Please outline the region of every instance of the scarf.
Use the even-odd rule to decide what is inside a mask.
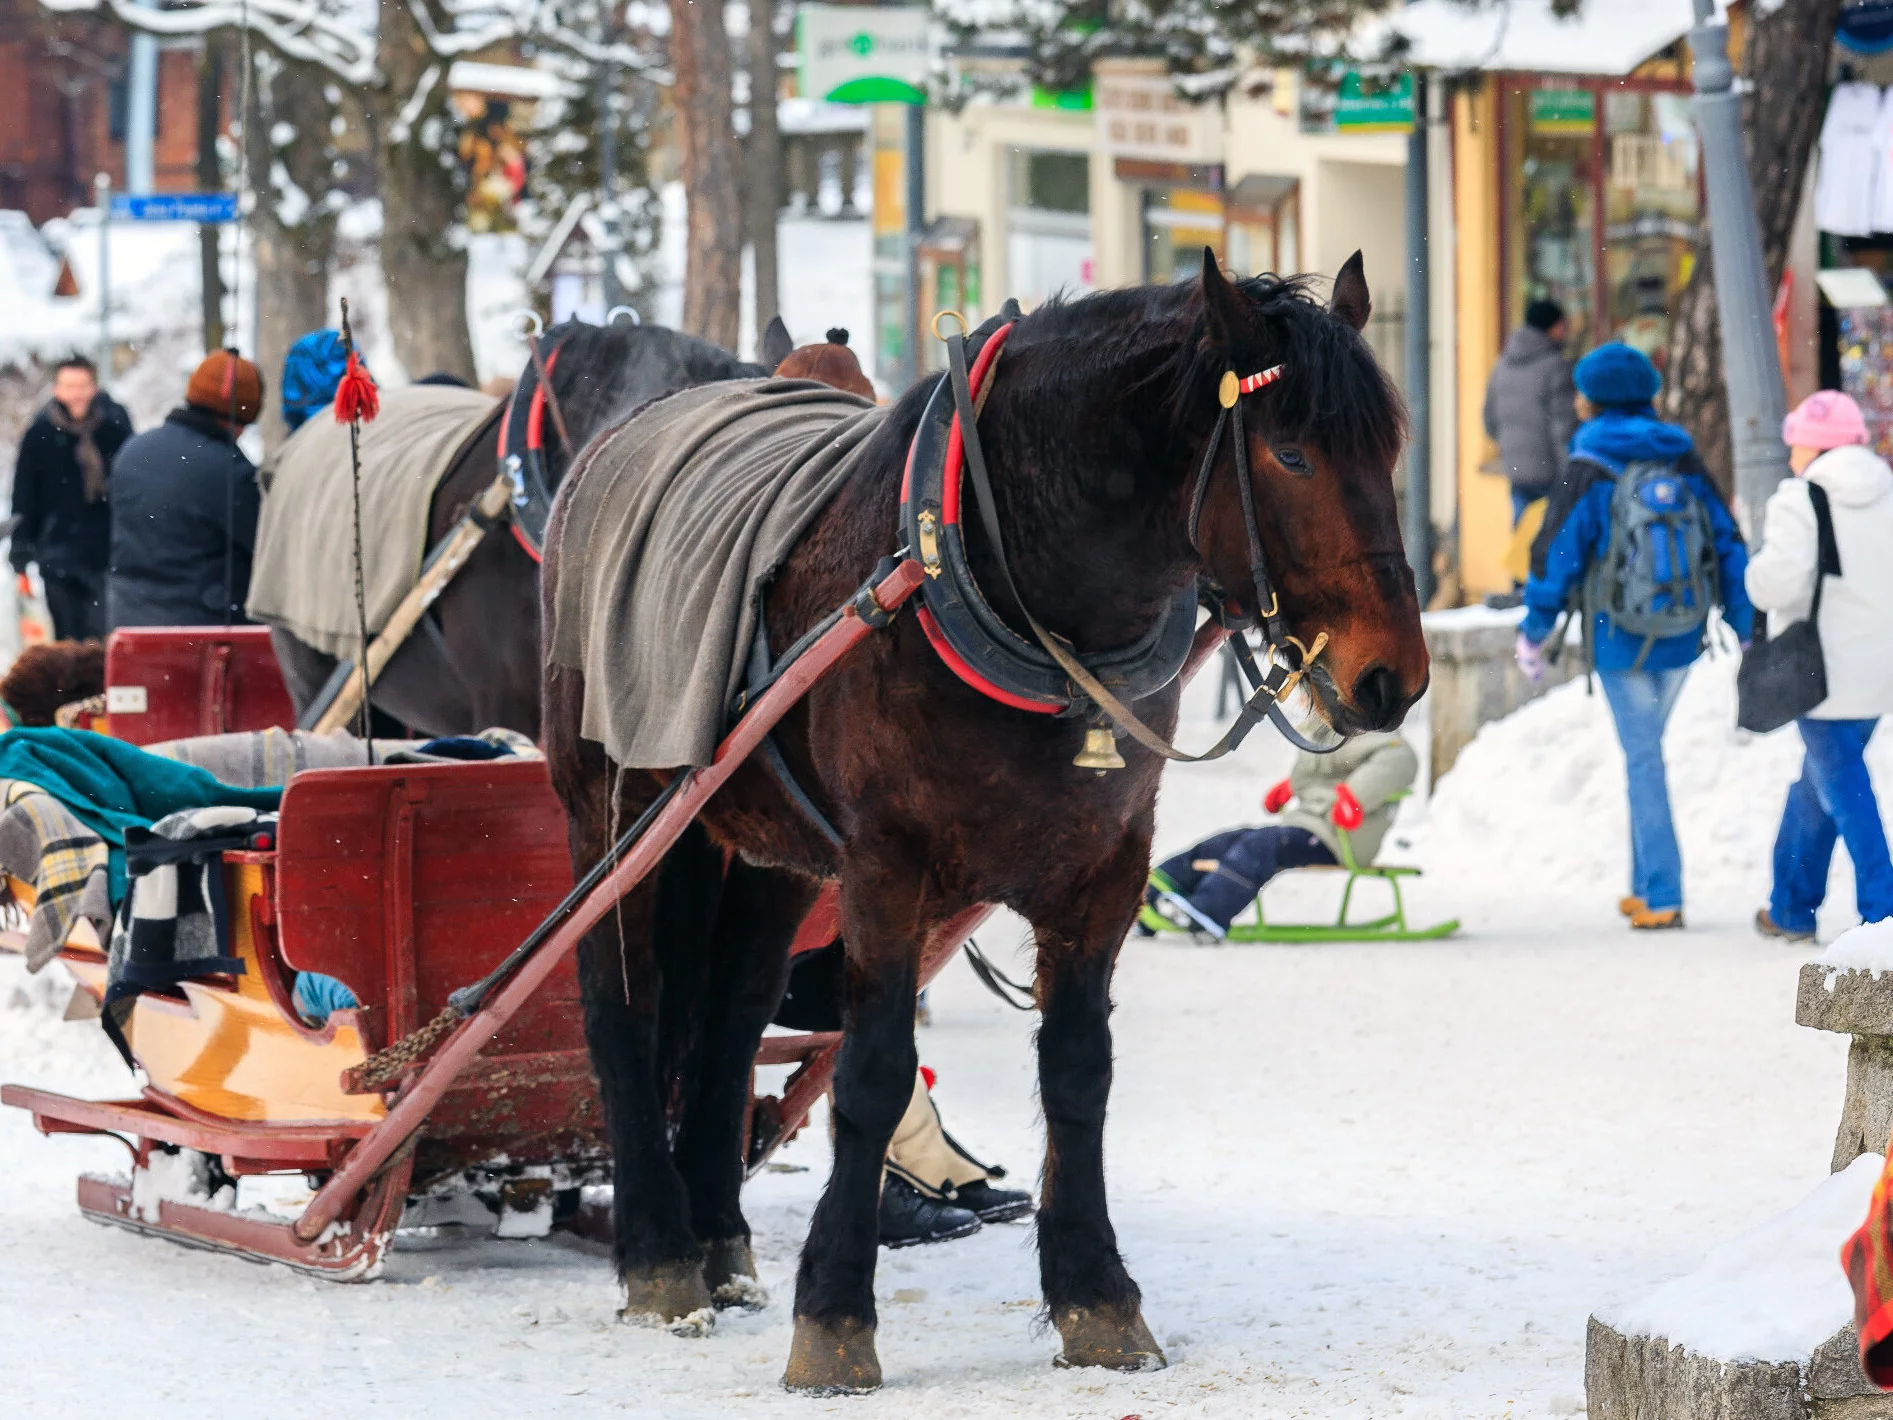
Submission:
[[[94,504],[104,501],[106,494],[106,464],[95,437],[104,420],[105,410],[102,396],[94,396],[83,419],[75,419],[67,408],[56,399],[49,402],[47,412],[52,425],[76,440],[75,456],[81,472],[84,499],[88,503]]]
[[[1647,405],[1639,407],[1612,407],[1603,409],[1592,419],[1579,426],[1571,439],[1570,450],[1573,454],[1588,454],[1616,470],[1633,461],[1644,460],[1672,463],[1695,450],[1693,440],[1685,429],[1658,419],[1653,408]]]

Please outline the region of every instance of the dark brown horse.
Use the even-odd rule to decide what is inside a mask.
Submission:
[[[912,1088],[917,961],[923,943],[955,914],[980,903],[1011,906],[1036,932],[1040,1083],[1047,1138],[1038,1229],[1043,1300],[1070,1364],[1136,1368],[1163,1364],[1107,1214],[1102,1134],[1112,1072],[1109,981],[1147,875],[1161,760],[1125,740],[1126,769],[1101,775],[1073,766],[1086,723],[1006,707],[955,677],[910,613],[852,653],[777,728],[785,760],[841,836],[834,846],[754,762],[741,769],[665,861],[580,947],[588,1034],[614,1141],[617,1262],[630,1314],[672,1323],[742,1295],[754,1268],[739,1197],[751,1062],[784,980],[790,936],[824,878],[839,878],[846,957],[846,1035],[834,1081],[834,1164],[799,1265],[787,1386],[814,1392],[865,1390],[881,1380],[875,1345],[876,1205],[885,1150]],[[1191,501],[1227,374],[1285,367],[1268,389],[1246,396],[1247,459],[1260,537],[1287,631],[1307,642],[1329,637],[1310,675],[1322,717],[1343,734],[1395,727],[1426,686],[1428,667],[1412,579],[1401,549],[1391,473],[1405,435],[1400,401],[1360,337],[1370,300],[1357,255],[1342,271],[1325,307],[1299,281],[1227,280],[1210,264],[1201,283],[1110,291],[1038,309],[1014,326],[978,422],[1015,584],[1027,608],[1082,653],[1133,644],[1204,578],[1250,609],[1258,603],[1230,439],[1223,436],[1193,538]],[[834,496],[768,593],[768,627],[778,656],[903,544],[897,520],[904,460],[935,381],[905,396],[871,437],[864,471]],[[548,664],[544,732],[555,786],[570,812],[574,864],[589,868],[668,776],[616,769],[599,744],[580,736],[583,673]],[[970,529],[972,567],[999,612],[1024,634],[987,542]],[[1176,681],[1136,702],[1135,712],[1164,736],[1177,724]],[[545,568],[548,605],[563,561],[586,557],[585,545],[560,545],[556,513]]]
[[[502,530],[485,538],[378,680],[371,695],[375,707],[418,732],[441,735],[471,733],[499,725],[537,738],[540,723],[539,568],[517,539]],[[549,379],[576,448],[663,393],[703,383],[765,375],[793,345],[778,318],[762,339],[763,366],[741,361],[720,347],[668,328],[618,323],[603,328],[578,324],[549,333],[560,341]],[[448,533],[499,471],[497,422],[463,450],[443,477],[430,504],[427,539],[430,548]],[[335,668],[336,661],[277,628],[271,638],[298,714],[316,698]],[[575,451],[548,436],[545,480],[555,491]]]

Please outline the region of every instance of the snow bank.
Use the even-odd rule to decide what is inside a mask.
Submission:
[[[1859,925],[1843,933],[1814,959],[1818,964],[1841,970],[1871,971],[1875,974],[1893,969],[1893,919]]]
[[[1844,1241],[1860,1226],[1885,1159],[1868,1153],[1819,1184],[1802,1202],[1715,1249],[1698,1270],[1661,1286],[1641,1302],[1600,1318],[1625,1336],[1661,1338],[1696,1353],[1726,1361],[1802,1362],[1853,1318],[1853,1295],[1837,1259]],[[1715,1168],[1704,1167],[1704,1190],[1712,1186]]]
[[[1488,897],[1501,880],[1505,893],[1539,898],[1616,897],[1628,882],[1628,820],[1622,755],[1604,698],[1579,679],[1556,689],[1504,719],[1485,725],[1434,789],[1426,819],[1415,831],[1417,859],[1432,876]],[[1771,847],[1788,786],[1798,776],[1803,746],[1793,728],[1758,737],[1735,728],[1735,657],[1711,654],[1694,666],[1675,709],[1664,740],[1672,805],[1684,856],[1686,898],[1701,905],[1729,898],[1760,905],[1768,888]],[[1867,758],[1884,803],[1893,787],[1893,741],[1881,735],[1870,745]],[[1844,924],[1852,905],[1852,874],[1844,852],[1837,852],[1829,899]]]

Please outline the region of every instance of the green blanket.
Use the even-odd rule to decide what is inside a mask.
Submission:
[[[87,731],[52,728],[24,728],[0,734],[0,778],[28,782],[64,803],[80,821],[99,835],[108,846],[110,891],[114,904],[122,900],[125,888],[124,831],[131,827],[143,828],[176,811],[224,805],[275,811],[280,805],[282,787],[240,788],[226,784],[203,769],[151,754],[125,742]]]

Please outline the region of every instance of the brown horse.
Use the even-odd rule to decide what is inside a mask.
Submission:
[[[1112,1071],[1109,981],[1147,875],[1161,759],[1126,740],[1124,770],[1101,775],[1073,765],[1086,721],[1001,705],[949,669],[914,616],[904,614],[842,662],[777,728],[784,759],[840,837],[821,834],[762,765],[744,765],[650,879],[580,947],[588,1035],[614,1142],[617,1260],[628,1314],[673,1323],[743,1294],[753,1266],[739,1195],[750,1064],[782,984],[790,936],[824,878],[839,878],[846,959],[845,1036],[834,1081],[834,1166],[799,1265],[786,1386],[812,1392],[861,1391],[881,1381],[875,1346],[876,1205],[885,1150],[912,1088],[917,958],[932,933],[973,904],[1007,904],[1035,928],[1040,1083],[1047,1138],[1038,1233],[1043,1299],[1068,1364],[1136,1368],[1163,1364],[1107,1215],[1102,1135]],[[1200,583],[1213,583],[1226,603],[1259,608],[1250,527],[1272,573],[1281,627],[1308,644],[1327,634],[1309,677],[1321,715],[1342,734],[1396,727],[1428,681],[1413,581],[1401,549],[1391,474],[1405,435],[1401,403],[1360,336],[1370,299],[1357,254],[1342,270],[1325,307],[1297,280],[1228,280],[1208,263],[1201,282],[1110,291],[1038,309],[1013,326],[977,422],[1014,584],[1030,613],[1084,655],[1137,643]],[[853,594],[878,560],[898,550],[904,461],[938,381],[926,381],[892,408],[866,447],[864,466],[818,517],[768,592],[768,626],[775,655]],[[618,769],[580,730],[585,673],[547,662],[544,731],[555,787],[569,810],[574,864],[589,868],[670,776]],[[970,564],[997,612],[1022,636],[1027,625],[1004,585],[989,539],[968,529]],[[1243,396],[1246,464],[1237,462],[1218,404],[1224,378],[1269,370],[1274,382]],[[1136,700],[1136,715],[1167,737],[1175,728],[1180,691],[1175,679]],[[556,512],[544,570],[550,606],[561,566],[588,557],[582,542],[563,545]],[[1246,466],[1254,509],[1236,484]]]
[[[468,734],[499,725],[537,738],[540,720],[539,567],[520,542],[503,531],[484,539],[374,685],[373,706],[416,731],[437,735]],[[703,383],[764,375],[789,352],[793,343],[779,318],[772,321],[761,342],[764,365],[744,362],[720,347],[662,326],[570,324],[547,332],[558,343],[549,378],[574,446],[567,450],[555,436],[547,438],[545,481],[555,491],[575,452],[593,436],[664,393]],[[445,537],[492,481],[499,468],[499,427],[496,421],[461,451],[436,488],[429,510],[427,545],[432,547]],[[335,670],[336,661],[277,627],[271,639],[298,714],[316,698]]]

